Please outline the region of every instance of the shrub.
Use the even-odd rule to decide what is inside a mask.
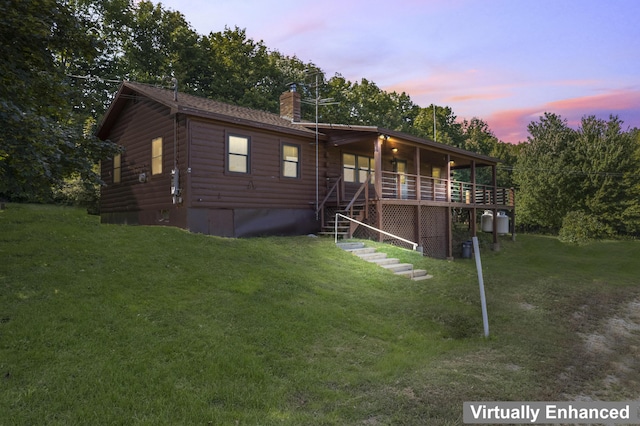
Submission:
[[[67,179],[61,187],[54,189],[53,194],[53,200],[56,204],[80,207],[86,207],[88,214],[99,214],[99,202],[100,192],[99,185],[83,181],[79,176],[73,178]]]
[[[612,230],[603,224],[596,216],[588,214],[583,211],[571,211],[563,218],[562,225],[559,234],[560,241],[567,243],[580,244],[584,244],[590,241],[607,237],[612,235]]]

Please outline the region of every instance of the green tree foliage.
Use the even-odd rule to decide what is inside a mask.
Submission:
[[[418,107],[414,104],[406,93],[388,92],[382,90],[373,82],[366,79],[353,83],[338,74],[330,79],[322,88],[322,97],[331,99],[337,104],[324,107],[320,113],[323,122],[357,125],[373,125],[391,130],[402,131],[410,131],[418,111]]]
[[[584,218],[585,227],[589,227],[587,234],[596,236],[635,232],[638,228],[634,207],[638,201],[632,197],[638,185],[637,169],[639,164],[634,152],[638,146],[631,132],[622,131],[622,122],[612,115],[608,122],[591,116],[582,118],[579,130],[572,130],[560,116],[547,113],[537,122],[532,122],[529,126],[530,137],[528,143],[523,146],[519,156],[515,180],[519,187],[518,200],[518,214],[520,224],[555,231],[561,230],[566,217],[571,212],[567,222],[574,231],[579,218]]]
[[[433,105],[425,108],[420,108],[415,119],[414,125],[411,131],[415,135],[453,146],[462,148],[464,144],[464,138],[462,124],[458,122],[457,117],[451,108],[446,106],[444,107]],[[435,119],[436,123],[434,135],[434,107],[435,109]]]
[[[623,183],[627,191],[626,197],[623,201],[624,209],[622,215],[622,223],[624,223],[626,233],[634,235],[640,235],[640,178],[637,166],[635,170],[630,170],[624,173],[623,179]],[[629,132],[634,147],[632,157],[633,161],[636,165],[640,165],[640,129],[636,128]]]
[[[97,179],[92,165],[112,150],[113,145],[99,141],[84,130],[85,123],[74,115],[74,107],[67,101],[76,94],[66,78],[67,70],[81,57],[89,58],[96,55],[95,47],[87,33],[86,23],[77,17],[74,10],[66,3],[54,0],[38,0],[27,2],[15,0],[1,0],[0,5],[0,14],[2,21],[0,28],[0,55],[3,59],[0,63],[0,155],[0,195],[12,199],[47,199],[53,186],[61,185],[65,178],[76,173],[87,179]]]

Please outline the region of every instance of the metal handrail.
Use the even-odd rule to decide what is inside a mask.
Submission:
[[[366,179],[359,188],[354,195],[349,203],[345,208],[344,211],[348,211],[351,210],[354,204],[362,192],[365,191],[365,202],[368,203],[368,187],[370,183],[372,174],[369,172]]]
[[[336,181],[320,204],[317,206],[316,213],[320,212],[324,207],[324,206],[334,191],[336,191],[337,203],[340,204],[339,185],[342,180],[342,176],[340,176]]]
[[[412,250],[416,251],[418,244],[395,235],[381,230],[340,213],[336,213],[335,228],[335,242],[337,245],[338,225],[338,216],[342,217],[350,221],[354,222],[385,235],[389,236],[409,244],[412,245]]]

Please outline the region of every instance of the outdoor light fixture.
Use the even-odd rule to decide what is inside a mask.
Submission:
[[[391,149],[393,156],[392,161],[391,159],[391,164],[395,167],[397,164],[397,159],[395,157],[398,151],[398,148],[395,147]]]

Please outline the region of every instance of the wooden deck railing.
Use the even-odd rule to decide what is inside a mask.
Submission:
[[[420,200],[450,202],[468,204],[494,205],[513,206],[514,200],[514,189],[497,187],[494,195],[494,186],[469,183],[430,177],[390,172],[382,172],[382,199],[417,200],[418,190],[420,195]]]

